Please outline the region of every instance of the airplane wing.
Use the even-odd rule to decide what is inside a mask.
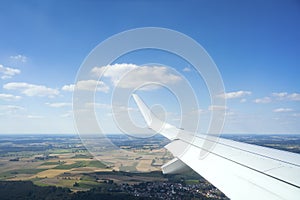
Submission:
[[[201,134],[194,136],[194,134],[161,121],[154,115],[140,98],[135,94],[132,95],[141,112],[149,128],[173,141],[165,147],[176,157],[168,163],[162,166],[163,173],[179,173],[186,170],[189,167],[195,171],[223,192],[229,198],[235,200],[259,199],[268,200],[293,200],[300,199],[300,154],[293,153],[234,141]],[[208,142],[213,144],[214,148],[206,148]],[[199,157],[200,151],[208,154],[204,157]]]

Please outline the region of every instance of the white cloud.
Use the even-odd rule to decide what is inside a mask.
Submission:
[[[0,64],[0,73],[1,79],[7,79],[11,78],[17,74],[19,74],[22,72],[18,69],[8,67],[4,67],[4,66]]]
[[[24,63],[27,62],[27,57],[23,55],[22,55],[18,54],[20,55],[10,56],[11,59],[19,61]]]
[[[136,108],[124,106],[118,106],[114,105],[113,108],[114,111],[118,113],[119,112],[127,112],[134,111],[138,111],[138,109]]]
[[[232,112],[226,112],[225,115],[228,116],[234,116],[235,114],[235,113],[231,111]]]
[[[295,117],[300,117],[300,113],[293,113],[292,116]]]
[[[84,105],[88,108],[92,108],[95,107],[93,108],[104,109],[111,109],[112,107],[112,105],[101,103],[96,103],[90,102],[92,103],[87,103]]]
[[[113,105],[101,103],[87,103],[84,105],[88,108],[92,108],[93,107],[97,109],[107,109],[112,110],[112,109],[116,112],[138,111],[138,109],[136,108],[126,106],[118,105]]]
[[[0,98],[1,100],[10,101],[20,100],[21,98],[21,96],[17,96],[10,94],[8,94],[0,93]]]
[[[25,108],[20,106],[12,105],[0,105],[0,110],[2,114],[14,114],[22,110],[25,110]]]
[[[244,98],[240,100],[241,103],[245,103],[247,100]]]
[[[73,104],[69,103],[63,102],[60,102],[56,103],[47,103],[45,104],[51,107],[58,108],[71,106]]]
[[[63,91],[67,91],[72,92],[74,91],[75,85],[73,84],[69,84],[71,85],[64,85],[62,88]]]
[[[102,81],[90,80],[81,80],[83,81],[78,81],[75,87],[76,89],[81,90],[94,91],[96,88],[96,91],[107,92],[109,91],[109,87],[103,82]]]
[[[300,101],[300,94],[298,93],[293,93],[289,95],[288,94],[288,99],[292,101]]]
[[[279,113],[284,112],[289,112],[293,111],[293,109],[287,108],[276,108],[278,109],[274,109],[273,112]]]
[[[19,91],[27,96],[38,96],[42,97],[44,96],[53,97],[59,94],[59,92],[57,89],[49,88],[43,85],[38,85],[30,84],[22,82],[12,82],[4,85],[3,88],[9,90],[15,90]]]
[[[190,72],[192,70],[188,67],[185,67],[183,70],[183,72]]]
[[[272,93],[272,96],[276,97],[279,100],[285,100],[296,101],[300,101],[300,94],[298,93],[292,93],[290,94],[286,92],[281,92],[279,93]]]
[[[216,111],[214,110],[219,111],[226,110],[229,108],[227,106],[213,105],[212,105],[208,107],[208,110],[211,111]]]
[[[44,118],[44,116],[34,115],[27,115],[27,118],[32,119],[40,119]]]
[[[91,71],[91,73],[97,77],[101,76],[108,77],[112,78],[114,82],[120,79],[121,77],[122,76],[130,71],[140,67],[134,64],[128,64],[122,63],[124,64],[118,64],[110,65],[99,67],[94,67]]]
[[[60,117],[65,118],[71,117],[72,116],[72,112],[70,111],[61,115],[60,116]]]
[[[270,103],[272,101],[270,97],[265,97],[263,98],[255,99],[254,102],[257,103]]]
[[[198,108],[200,109],[195,109],[189,112],[188,115],[197,115],[204,114],[206,111],[204,109]]]
[[[141,86],[145,83],[149,82],[165,84],[173,84],[178,82],[182,80],[181,77],[171,73],[167,67],[161,66],[138,66],[134,64],[128,64],[122,63],[124,64],[117,64],[100,67],[94,67],[91,72],[94,75],[98,77],[102,76],[110,79],[114,86],[122,88],[136,88]],[[148,87],[143,89],[154,89],[158,87],[158,86],[154,87]]]
[[[107,92],[109,91],[109,86],[106,85],[103,81],[89,80],[81,80],[83,81],[78,81],[76,85],[75,84],[65,85],[62,88],[63,91],[67,91],[72,92],[76,89],[81,90],[94,91],[97,86],[96,91]]]
[[[239,91],[226,93],[222,96],[225,97],[227,99],[231,99],[244,97],[251,94],[251,92],[249,91],[241,91],[243,90]]]
[[[256,99],[253,101],[256,103],[269,103],[273,101],[300,101],[300,94],[298,93],[290,93],[290,94],[286,92],[280,92],[276,93],[272,93],[272,95],[271,97],[267,97]]]
[[[13,105],[0,105],[0,109],[3,110],[24,110],[24,107]]]
[[[272,96],[282,98],[287,96],[289,94],[286,92],[281,92],[279,93],[272,93]]]

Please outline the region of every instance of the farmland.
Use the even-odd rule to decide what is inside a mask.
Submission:
[[[49,135],[45,136],[33,135],[28,136],[24,135],[4,135],[0,137],[0,180],[20,180],[33,181],[35,184],[44,186],[49,185],[67,187],[77,191],[80,190],[85,190],[93,187],[101,182],[87,178],[88,174],[100,172],[111,172],[115,171],[134,172],[144,172],[159,171],[161,165],[173,157],[163,149],[163,145],[167,142],[164,138],[158,137],[151,140],[135,141],[130,140],[126,137],[115,136],[111,136],[111,139],[119,149],[106,151],[105,149],[96,157],[90,154],[82,144],[80,139],[74,135]],[[125,180],[121,178],[117,179],[115,174],[112,179],[120,183]],[[79,182],[79,186],[74,187],[75,182]],[[109,179],[108,174],[105,178]],[[132,181],[135,183],[138,181]],[[143,144],[146,141],[148,142]]]
[[[181,192],[182,196],[191,195],[194,197],[204,198],[208,193],[210,198],[223,199],[227,199],[224,195],[199,175],[191,171],[190,173],[178,175],[163,175],[161,172],[161,166],[173,158],[171,154],[166,151],[164,147],[169,141],[159,135],[148,139],[138,139],[120,135],[107,136],[115,147],[113,148],[98,140],[92,140],[91,143],[101,144],[99,148],[95,151],[86,148],[78,136],[74,135],[0,135],[0,179],[5,185],[7,181],[26,181],[24,182],[16,182],[16,184],[27,184],[27,181],[34,183],[34,185],[43,187],[48,186],[67,188],[74,192],[83,191],[88,192],[97,188],[101,187],[100,193],[112,192],[112,191],[131,194],[131,191],[140,191],[139,195],[153,196],[158,195],[159,198],[166,198],[163,193],[160,194],[156,189],[167,190],[171,186]],[[300,137],[297,135],[267,135],[263,136],[251,135],[225,135],[224,137],[250,143],[292,151],[297,153],[300,148]],[[144,194],[142,188],[146,187],[157,192],[154,194]],[[185,191],[181,189],[184,185]]]

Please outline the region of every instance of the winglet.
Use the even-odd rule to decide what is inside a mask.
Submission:
[[[140,98],[138,95],[134,94],[132,94],[133,97],[137,105],[145,120],[149,128],[151,125],[152,121],[151,116],[151,112],[150,110],[144,103]]]
[[[134,94],[132,94],[133,97],[146,122],[148,127],[155,131],[156,132],[161,134],[171,140],[177,139],[177,135],[181,130],[167,123],[162,121],[156,117],[138,95]]]

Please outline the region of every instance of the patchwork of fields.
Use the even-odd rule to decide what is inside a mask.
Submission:
[[[111,172],[115,171],[134,172],[143,172],[160,171],[160,166],[169,160],[173,157],[164,149],[162,145],[157,145],[162,138],[157,138],[156,141],[150,141],[144,144],[145,141],[137,141],[136,146],[129,144],[119,150],[107,151],[103,150],[96,158],[88,152],[77,137],[69,135],[57,137],[53,136],[43,137],[37,135],[30,137],[30,139],[22,137],[6,138],[0,138],[0,180],[31,180],[36,184],[41,186],[52,185],[66,187],[76,190],[85,190],[100,184],[106,180],[112,180],[119,183],[125,180],[117,176],[111,177],[107,175],[102,177],[92,178],[88,174],[100,172]],[[138,179],[131,182],[134,183],[142,181]],[[79,186],[75,184],[79,182]]]

